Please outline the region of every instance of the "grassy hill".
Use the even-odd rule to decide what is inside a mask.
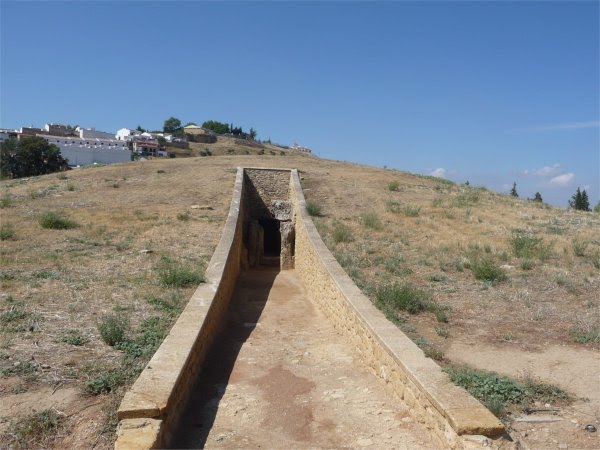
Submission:
[[[144,161],[79,170],[39,177],[1,182],[0,317],[0,392],[5,420],[0,423],[0,445],[112,447],[115,411],[123,393],[161,341],[190,296],[215,248],[227,215],[237,166],[299,167],[306,197],[321,214],[313,218],[322,236],[338,260],[362,290],[430,356],[447,365],[452,362],[446,354],[455,342],[474,341],[515,351],[540,350],[550,345],[598,351],[600,323],[598,315],[600,284],[600,215],[564,210],[438,179],[295,154],[273,146],[249,147],[232,141],[192,145],[189,157],[209,148],[213,156]]]

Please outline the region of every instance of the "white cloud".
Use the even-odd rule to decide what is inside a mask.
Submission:
[[[566,187],[572,184],[572,183],[575,178],[575,174],[571,172],[563,174],[553,177],[549,182],[549,184],[555,187]]]
[[[442,168],[437,168],[428,174],[431,176],[443,178],[446,176],[446,169]]]
[[[519,132],[534,132],[575,130],[589,128],[600,128],[600,121],[588,121],[584,122],[570,122],[550,125],[538,126],[533,126],[512,130]]]
[[[556,176],[561,173],[561,168],[559,164],[555,164],[551,166],[545,166],[541,168],[537,169],[529,169],[524,171],[524,174],[533,176],[546,177]]]

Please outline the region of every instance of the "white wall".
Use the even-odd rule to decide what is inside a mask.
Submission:
[[[84,139],[54,136],[42,136],[48,142],[59,147],[63,157],[68,160],[69,166],[88,165],[95,163],[110,164],[114,163],[127,162],[131,160],[131,153],[126,142],[113,139]]]

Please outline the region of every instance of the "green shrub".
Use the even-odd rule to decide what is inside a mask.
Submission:
[[[332,237],[335,243],[344,243],[351,242],[353,239],[351,231],[345,224],[337,221],[333,223],[334,227],[332,233]]]
[[[493,282],[497,282],[502,281],[506,279],[506,274],[504,270],[497,265],[493,259],[489,258],[475,258],[470,261],[470,267],[476,279],[486,281]]]
[[[400,186],[399,182],[395,181],[388,183],[387,187],[389,191],[398,191]]]
[[[201,270],[175,261],[168,257],[162,256],[157,267],[160,284],[166,287],[186,287],[192,285],[196,285],[205,281],[205,277]]]
[[[98,329],[101,335],[102,340],[107,344],[114,347],[126,341],[127,337],[127,332],[129,328],[129,323],[127,319],[122,316],[112,315],[104,317],[98,325]]]
[[[306,210],[309,215],[315,217],[320,217],[322,214],[322,210],[321,206],[317,203],[310,201],[309,200],[306,204]]]
[[[8,240],[14,238],[15,234],[15,230],[13,225],[11,224],[2,224],[0,227],[0,240],[3,241]]]
[[[431,296],[429,292],[420,289],[408,284],[401,285],[397,284],[380,286],[376,292],[376,300],[379,305],[385,307],[392,307],[397,310],[405,311],[411,314],[416,314],[423,311],[432,310],[433,304]]]
[[[63,214],[51,211],[44,214],[40,217],[39,222],[42,228],[49,229],[71,229],[79,227],[79,226],[76,222],[66,218]]]
[[[380,230],[384,227],[383,226],[378,216],[375,212],[368,212],[361,216],[361,220],[363,225],[367,228],[374,230]]]

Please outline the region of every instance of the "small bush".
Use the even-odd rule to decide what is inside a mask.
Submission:
[[[318,217],[322,216],[322,207],[318,204],[314,202],[310,201],[309,200],[306,204],[306,210],[309,215],[313,217]]]
[[[104,317],[97,327],[101,335],[102,340],[107,344],[114,347],[126,341],[126,337],[129,326],[128,320],[122,316],[112,315]]]
[[[486,281],[493,282],[497,282],[502,281],[506,279],[506,274],[504,270],[497,266],[494,260],[490,258],[476,258],[470,261],[470,267],[476,279]]]
[[[375,212],[371,212],[364,214],[361,218],[362,224],[367,228],[374,230],[380,230],[384,227],[383,226],[378,216]]]
[[[3,241],[8,240],[14,238],[15,234],[15,230],[13,225],[11,224],[4,224],[0,226],[0,240]]]
[[[526,258],[521,261],[521,269],[524,270],[529,270],[533,269],[534,265],[534,261],[530,259]]]
[[[402,285],[394,284],[383,286],[377,289],[376,296],[377,303],[381,306],[388,307],[392,307],[397,310],[402,310],[412,314],[416,314],[423,311],[432,310],[433,303],[430,293],[408,284]]]
[[[395,181],[388,183],[387,187],[389,191],[398,191],[400,186],[399,182]]]
[[[351,242],[353,239],[351,231],[347,226],[340,222],[335,222],[334,227],[332,233],[332,237],[335,243],[344,243]]]
[[[79,330],[75,329],[68,329],[63,332],[61,338],[61,342],[66,343],[70,345],[77,346],[81,346],[88,342],[88,340]]]
[[[71,229],[79,227],[77,223],[69,219],[65,218],[62,214],[55,212],[50,211],[44,214],[40,217],[39,222],[42,228],[49,229]]]
[[[201,270],[177,262],[168,257],[162,256],[157,267],[160,285],[167,287],[186,287],[192,285],[196,285],[205,281],[204,275]]]

